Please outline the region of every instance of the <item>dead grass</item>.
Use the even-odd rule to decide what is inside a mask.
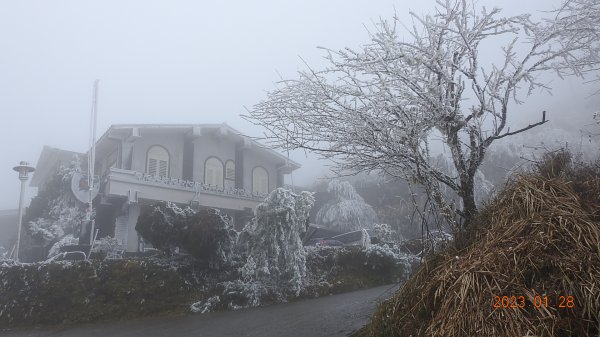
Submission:
[[[452,248],[429,258],[393,298],[379,306],[369,325],[362,331],[362,336],[413,336],[509,336],[600,336],[600,168],[596,165],[573,165],[562,155],[533,173],[517,175],[482,212],[476,222],[477,230],[463,237],[460,248]],[[523,296],[526,308],[494,308],[495,296]],[[571,308],[559,308],[560,296],[573,296],[575,306]],[[537,296],[548,296],[548,306],[543,303],[538,309],[534,305]]]

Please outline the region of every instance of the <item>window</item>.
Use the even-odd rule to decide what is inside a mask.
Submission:
[[[269,192],[268,175],[267,171],[262,167],[255,167],[252,172],[252,192],[255,193],[266,194]]]
[[[204,183],[223,188],[223,164],[219,159],[215,157],[210,157],[212,158],[207,159],[205,163],[205,172]]]
[[[225,179],[231,180],[235,180],[235,166],[234,161],[230,160],[228,160],[225,165],[225,170],[226,174],[225,175]]]
[[[147,163],[146,172],[151,175],[156,176],[169,177],[169,154],[166,149],[161,146],[153,146],[148,150],[147,159]]]

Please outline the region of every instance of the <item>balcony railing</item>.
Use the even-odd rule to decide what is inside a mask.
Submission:
[[[199,182],[175,178],[156,176],[134,171],[128,171],[133,173],[133,175],[137,180],[155,185],[166,185],[181,188],[199,193],[206,193],[229,196],[231,197],[244,198],[262,201],[266,198],[267,194],[259,193],[253,193],[244,189],[234,188],[226,188]],[[122,171],[117,169],[113,169],[110,171]]]

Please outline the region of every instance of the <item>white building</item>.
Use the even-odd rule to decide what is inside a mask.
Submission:
[[[100,191],[94,202],[96,213],[96,226],[99,230],[99,237],[114,236],[123,244],[127,251],[139,251],[143,244],[135,229],[138,216],[157,201],[170,201],[182,205],[217,208],[233,217],[238,229],[251,217],[253,208],[259,204],[270,191],[283,185],[285,176],[301,166],[297,163],[245,136],[225,124],[169,125],[113,125],[97,140],[95,172],[100,178]],[[67,158],[72,158],[74,153],[44,146],[30,185],[42,188],[56,171],[58,165],[68,165]]]

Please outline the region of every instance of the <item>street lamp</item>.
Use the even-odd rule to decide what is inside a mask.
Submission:
[[[18,217],[18,228],[16,248],[15,255],[15,262],[19,260],[18,253],[19,255],[20,240],[22,223],[23,211],[24,196],[25,188],[25,183],[28,179],[28,174],[36,169],[28,165],[30,164],[25,161],[21,161],[19,165],[14,167],[13,170],[19,172],[19,180],[21,180],[21,187],[19,204]]]

